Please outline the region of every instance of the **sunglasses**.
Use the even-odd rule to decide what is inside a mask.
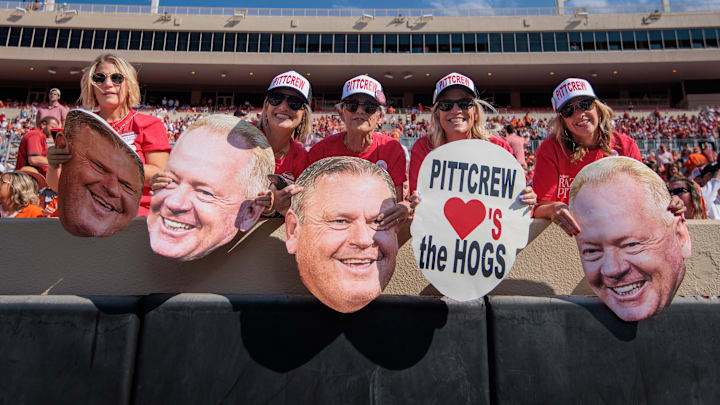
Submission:
[[[671,195],[679,196],[689,191],[687,188],[683,187],[677,187],[679,188],[670,189],[668,190]]]
[[[99,85],[103,84],[106,80],[108,76],[103,73],[94,73],[92,76],[92,81]],[[114,73],[109,75],[110,79],[114,85],[121,85],[124,80],[124,76],[120,73]]]
[[[374,114],[379,108],[380,104],[370,103],[361,103],[353,101],[349,101],[347,102],[343,102],[343,107],[349,112],[353,113],[357,111],[359,107],[362,107],[364,111],[368,114]]]
[[[567,104],[559,111],[564,118],[568,118],[572,117],[576,109],[580,111],[586,111],[590,110],[593,106],[595,100],[591,98],[587,98],[579,101],[577,103]]]
[[[446,112],[452,110],[453,106],[457,105],[460,109],[465,111],[469,109],[473,106],[473,99],[467,98],[468,99],[454,100],[442,100],[437,102],[437,108],[441,111]]]
[[[287,99],[287,103],[290,108],[295,111],[300,110],[307,103],[301,98],[296,96],[288,95],[281,93],[270,93],[267,97],[268,103],[273,106],[277,106]]]

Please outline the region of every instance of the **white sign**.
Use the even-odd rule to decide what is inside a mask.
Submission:
[[[459,301],[467,301],[485,296],[507,277],[516,257],[517,251],[527,246],[530,226],[530,207],[521,203],[518,197],[526,186],[524,171],[512,155],[502,148],[490,142],[478,140],[463,140],[449,143],[435,149],[425,157],[419,172],[417,190],[421,193],[422,201],[417,208],[411,228],[413,249],[416,261],[426,279],[446,296]]]

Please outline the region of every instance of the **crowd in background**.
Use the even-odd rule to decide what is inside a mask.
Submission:
[[[626,112],[615,117],[615,130],[637,140],[654,140],[656,148],[641,149],[643,162],[659,174],[663,179],[676,185],[680,178],[692,180],[698,186],[702,186],[715,176],[720,122],[720,107],[707,106],[694,113],[672,114],[658,111],[648,112],[646,116],[631,115]],[[525,168],[528,182],[532,184],[535,166],[535,150],[540,141],[546,138],[548,125],[551,118],[536,114],[527,113],[523,115],[493,115],[488,117],[488,128],[497,135],[506,136],[508,126],[515,128],[518,135],[525,140]],[[11,142],[18,142],[23,135],[36,127],[36,117],[40,106],[34,104],[24,105],[6,101],[0,109],[0,168],[4,173],[15,168],[6,166],[6,161],[15,158],[9,154]],[[176,101],[155,107],[139,106],[145,113],[158,117],[165,124],[171,146],[191,124],[211,111],[208,105],[196,107],[182,106],[178,109]],[[409,112],[405,114],[387,114],[380,125],[379,131],[396,139],[406,138],[421,138],[431,132],[429,114]],[[346,129],[338,114],[327,113],[323,114],[313,114],[312,131],[304,146],[308,148],[330,135],[340,133]],[[233,114],[245,120],[257,122],[260,112],[247,102],[239,107],[225,108],[226,113]],[[6,108],[16,108],[17,116],[6,116]],[[673,144],[673,140],[699,141],[681,144]],[[682,189],[692,190],[692,186],[688,185]]]

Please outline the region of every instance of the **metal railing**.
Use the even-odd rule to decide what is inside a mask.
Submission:
[[[441,9],[427,8],[409,9],[405,8],[391,9],[331,8],[244,8],[160,6],[155,10],[152,6],[100,4],[68,3],[57,2],[50,4],[16,1],[0,1],[0,9],[12,9],[32,11],[61,11],[75,10],[79,13],[130,14],[161,14],[165,13],[173,15],[241,16],[285,16],[338,17],[355,17],[368,19],[389,17],[394,18],[427,18],[447,16],[514,16],[559,15],[557,7],[519,8],[453,8]],[[597,14],[653,13],[663,9],[662,1],[652,4],[595,7],[582,7],[582,13]],[[720,11],[720,1],[702,3],[670,4],[670,12],[710,11]],[[565,7],[562,12],[571,15],[576,12],[577,8]]]

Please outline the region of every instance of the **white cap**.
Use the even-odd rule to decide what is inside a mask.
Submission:
[[[344,100],[348,97],[355,94],[365,94],[370,96],[383,105],[387,102],[381,85],[377,80],[365,75],[360,75],[346,81],[343,87],[342,96],[341,100]]]
[[[583,79],[575,78],[568,78],[558,85],[553,92],[551,101],[552,101],[553,110],[558,111],[571,99],[581,96],[588,96],[597,99],[597,97],[592,87],[589,82]]]
[[[57,93],[60,97],[61,93],[60,90],[57,88],[51,88],[49,91],[49,93],[52,93],[53,91],[57,92]]]
[[[289,72],[282,73],[274,77],[267,90],[268,92],[277,88],[288,88],[299,92],[304,98],[308,105],[311,103],[312,95],[311,85],[305,77],[294,71],[287,71]]]
[[[451,87],[456,86],[461,86],[470,91],[473,95],[477,96],[477,91],[474,82],[468,77],[459,73],[454,72],[445,76],[437,82],[433,97],[433,104],[435,104],[440,94],[445,90]]]

